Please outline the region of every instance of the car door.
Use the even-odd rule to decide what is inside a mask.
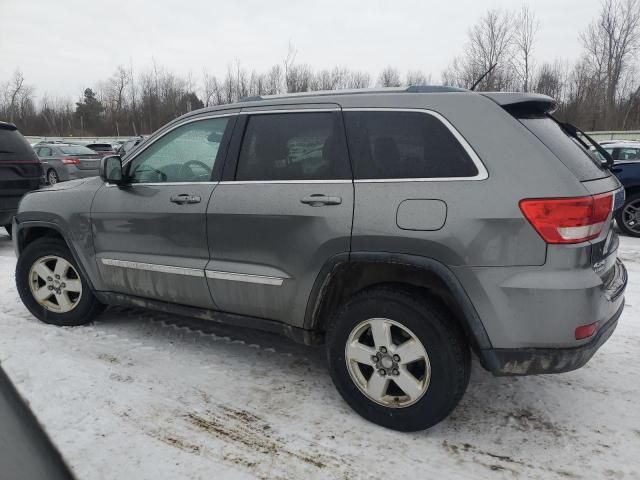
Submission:
[[[353,206],[353,186],[340,110],[337,105],[316,106],[289,110],[274,108],[241,110],[224,173],[224,179],[216,189],[207,210],[207,225],[212,259],[206,267],[207,280],[217,307],[228,312],[281,321],[302,327],[309,294],[323,265],[334,256],[349,253]]]
[[[205,279],[204,269],[209,257],[205,211],[212,193],[217,185],[235,115],[227,111],[223,114],[196,117],[171,125],[129,159],[123,168],[129,183],[125,186],[105,185],[97,193],[92,206],[92,225],[97,264],[102,277],[104,288],[110,291],[197,307],[214,308]]]

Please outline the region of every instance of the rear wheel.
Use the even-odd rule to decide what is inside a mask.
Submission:
[[[342,307],[334,318],[327,337],[327,350],[331,376],[338,390],[350,406],[366,419],[385,427],[402,431],[416,431],[431,427],[446,417],[460,401],[468,383],[470,371],[470,354],[462,333],[449,312],[439,300],[425,296],[422,291],[414,292],[396,288],[377,287],[357,294]]]
[[[104,308],[93,294],[65,243],[59,240],[44,238],[29,244],[20,255],[16,267],[16,285],[22,301],[32,314],[44,322],[62,326],[75,326],[91,322]]]
[[[58,183],[59,182],[59,178],[57,173],[54,169],[50,169],[47,173],[47,180],[50,185],[54,185]]]
[[[616,221],[619,227],[625,234],[636,237],[640,237],[640,193],[632,195],[626,200],[623,206],[616,215]]]

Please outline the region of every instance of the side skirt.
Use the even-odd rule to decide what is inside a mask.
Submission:
[[[93,292],[100,302],[114,306],[128,306],[142,308],[169,313],[242,328],[249,328],[286,336],[296,342],[308,345],[318,345],[323,343],[325,337],[317,332],[296,327],[277,321],[266,319],[182,305],[114,292],[97,291]]]

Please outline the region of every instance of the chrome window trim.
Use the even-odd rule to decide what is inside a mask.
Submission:
[[[126,187],[129,188],[139,186],[170,186],[193,185],[216,185],[220,183],[219,181],[214,182],[208,181],[206,182],[168,182],[146,183],[135,183],[127,184]],[[106,183],[104,187],[118,187],[119,185],[112,183]]]
[[[280,286],[283,284],[284,279],[280,277],[267,276],[250,274],[245,274],[212,270],[205,270],[206,277],[210,279],[234,281],[259,284],[267,285]]]
[[[222,185],[234,185],[257,184],[351,184],[353,181],[349,179],[342,179],[340,180],[268,180],[260,181],[262,180],[246,181],[224,181],[218,182]]]
[[[101,259],[102,264],[108,266],[155,272],[190,276],[204,278],[204,270],[200,269],[181,267],[139,262],[128,261],[106,258]]]
[[[132,161],[157,141],[165,136],[169,133],[176,129],[185,125],[199,121],[211,119],[228,117],[235,116],[239,115],[240,112],[235,112],[233,113],[219,114],[203,116],[186,120],[179,123],[167,130],[157,137],[150,141],[145,145],[138,149],[132,154],[132,157],[127,159],[122,165],[123,167]],[[204,183],[202,182],[189,182],[192,183]],[[140,186],[140,183],[136,184]]]
[[[242,109],[240,114],[254,115],[259,114],[284,113],[303,113],[336,112],[340,112],[341,108],[338,106],[333,107],[319,108],[304,108],[304,107],[297,109],[283,109],[261,110],[248,110]]]
[[[420,113],[433,116],[441,122],[453,135],[469,156],[479,172],[475,176],[469,177],[438,177],[416,178],[394,178],[372,179],[355,179],[354,183],[384,183],[407,182],[426,182],[471,181],[477,181],[486,180],[489,176],[486,168],[477,154],[466,140],[454,126],[441,114],[433,110],[418,108],[373,107],[352,107],[348,108],[342,108],[343,112],[365,111],[398,112],[407,112]]]

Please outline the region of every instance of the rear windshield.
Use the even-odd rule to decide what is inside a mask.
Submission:
[[[83,146],[65,146],[63,147],[59,147],[62,153],[69,155],[95,155],[95,151]]]
[[[108,144],[94,144],[90,145],[87,145],[87,147],[95,151],[105,151],[112,150],[112,146]]]
[[[0,156],[8,154],[13,154],[28,155],[29,159],[34,157],[33,149],[26,139],[16,130],[0,129]]]
[[[596,155],[582,147],[576,140],[567,135],[557,123],[548,116],[535,115],[533,116],[523,116],[518,118],[520,122],[545,144],[550,149],[580,181],[592,180],[609,176],[608,170],[602,166]]]

